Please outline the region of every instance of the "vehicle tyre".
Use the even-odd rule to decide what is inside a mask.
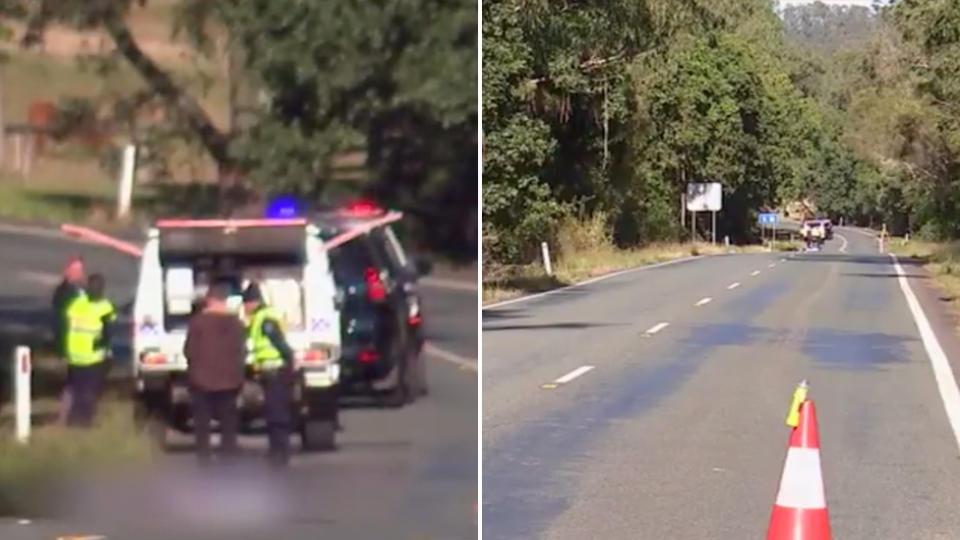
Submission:
[[[399,370],[395,386],[386,392],[383,396],[381,400],[384,406],[390,408],[398,408],[402,407],[410,401],[410,390],[408,384],[405,365],[405,361],[402,359],[395,369]]]
[[[308,452],[328,451],[335,450],[336,446],[335,439],[336,429],[336,425],[334,421],[322,420],[312,420],[308,419],[303,422],[301,429],[301,441],[303,451]]]
[[[410,403],[421,397],[428,395],[427,375],[426,362],[421,351],[413,351],[409,354],[408,359],[409,386],[411,394]]]
[[[160,448],[166,449],[167,422],[166,417],[163,413],[161,408],[146,398],[135,400],[133,413],[135,429],[140,433],[145,435]]]

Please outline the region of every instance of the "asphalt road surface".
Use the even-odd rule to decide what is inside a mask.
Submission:
[[[485,539],[743,539],[764,537],[782,472],[789,429],[783,423],[792,392],[799,381],[807,378],[818,413],[824,479],[834,538],[852,539],[960,539],[960,466],[957,440],[944,405],[957,406],[953,376],[930,359],[890,257],[878,254],[876,241],[860,231],[842,228],[821,253],[732,255],[708,257],[621,274],[604,280],[483,311],[483,531]],[[960,359],[952,321],[920,268],[904,263],[902,268],[948,358]]]
[[[185,452],[168,455],[161,468],[139,475],[99,479],[76,496],[78,507],[69,516],[55,520],[33,519],[23,524],[24,515],[0,518],[0,539],[48,539],[63,535],[103,535],[108,539],[195,538],[338,538],[465,539],[477,536],[477,392],[476,293],[475,289],[424,285],[425,321],[433,352],[427,356],[431,395],[399,411],[352,407],[341,414],[344,427],[336,453],[295,457],[288,472],[272,475],[264,474],[256,457],[251,457],[234,472],[209,476],[194,468],[192,456]],[[104,248],[63,239],[59,234],[0,226],[0,333],[5,354],[17,342],[30,342],[47,322],[49,299],[67,255],[83,254],[88,272],[103,272],[108,282],[108,294],[119,305],[132,300],[137,263],[126,255]],[[241,444],[255,455],[266,447],[262,438],[247,437]]]

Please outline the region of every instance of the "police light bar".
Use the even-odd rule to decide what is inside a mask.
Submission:
[[[295,198],[291,196],[281,196],[276,198],[269,204],[265,210],[265,217],[272,219],[288,219],[297,217],[301,214],[299,201]]]
[[[342,210],[342,213],[352,217],[371,217],[383,215],[385,212],[384,208],[369,200],[360,200],[349,204]]]
[[[185,219],[168,219],[158,220],[155,225],[159,228],[171,229],[174,228],[240,228],[265,227],[304,226],[308,224],[307,220],[303,218],[289,218],[287,219],[238,219],[234,220],[228,219],[215,219],[207,220]]]

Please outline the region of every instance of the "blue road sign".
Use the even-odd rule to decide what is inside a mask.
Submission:
[[[778,215],[775,213],[760,213],[758,216],[758,220],[759,224],[764,225],[772,226],[778,224]]]

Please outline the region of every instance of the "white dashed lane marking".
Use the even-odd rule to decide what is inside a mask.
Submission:
[[[645,334],[650,335],[656,334],[668,326],[670,324],[666,322],[661,322],[646,330]]]

